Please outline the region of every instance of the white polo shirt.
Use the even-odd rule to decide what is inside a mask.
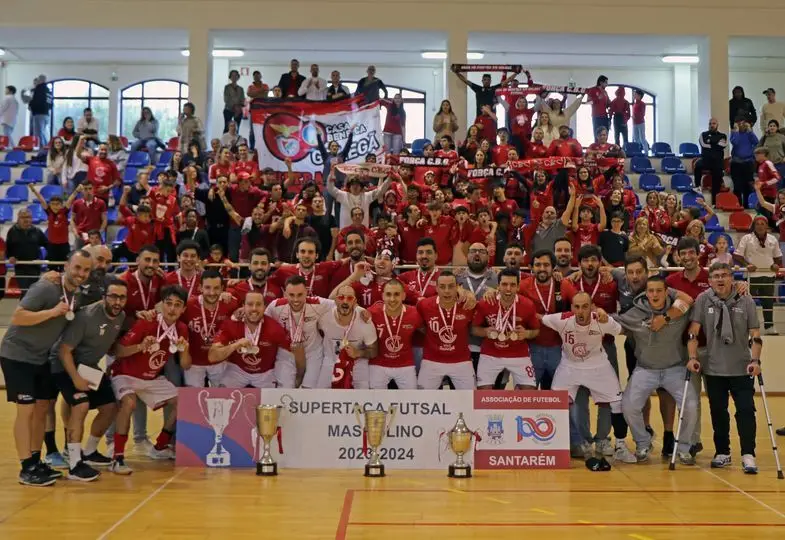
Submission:
[[[775,276],[775,273],[769,269],[774,263],[774,258],[782,256],[779,242],[774,235],[768,234],[767,235],[763,246],[754,233],[749,233],[742,238],[736,248],[735,252],[744,258],[749,265],[753,265],[758,269],[752,276]]]

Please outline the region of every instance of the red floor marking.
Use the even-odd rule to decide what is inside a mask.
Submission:
[[[335,538],[337,540],[345,540],[348,526],[349,526],[349,520],[352,508],[354,495],[355,490],[349,488],[346,492],[338,525]]]
[[[417,527],[543,527],[553,528],[568,527],[684,527],[686,523],[680,522],[647,523],[625,522],[596,522],[588,523],[570,522],[544,523],[532,522],[506,523],[494,522],[490,523],[474,522],[353,522],[347,524],[354,526],[394,526]],[[775,527],[780,528],[785,527],[785,523],[772,524],[752,523],[691,523],[687,526],[704,528],[715,527]]]
[[[564,493],[600,493],[604,494],[623,493],[661,493],[684,494],[707,493],[707,494],[720,493],[739,494],[737,490],[724,489],[655,489],[651,490],[631,489],[615,489],[611,490],[583,489],[555,490],[553,489],[460,489],[467,493],[555,493],[559,494]],[[450,492],[445,488],[438,489],[432,488],[417,489],[413,488],[365,488],[363,489],[357,489],[352,491],[366,493],[381,492],[426,493],[445,493]],[[746,492],[751,494],[758,493],[764,494],[771,493],[785,494],[785,489],[781,490],[755,490],[757,491],[746,490]]]

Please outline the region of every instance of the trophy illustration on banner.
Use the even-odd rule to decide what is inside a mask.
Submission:
[[[234,418],[242,407],[243,397],[242,393],[238,390],[233,391],[230,398],[207,397],[210,393],[206,390],[201,390],[197,396],[197,402],[206,421],[212,428],[215,434],[214,444],[210,452],[206,455],[205,462],[207,467],[229,467],[231,463],[231,456],[222,443],[223,434],[230,421]]]
[[[282,454],[281,439],[281,432],[279,424],[281,411],[283,407],[279,405],[259,405],[256,410],[256,424],[258,433],[263,441],[263,450],[261,458],[257,463],[257,469],[256,474],[259,476],[275,476],[278,474],[277,465],[272,456],[270,450],[271,442],[274,437],[278,437],[279,450]]]
[[[471,447],[472,440],[479,437],[477,433],[469,429],[465,422],[463,413],[458,413],[458,418],[454,427],[447,433],[449,446],[452,452],[456,454],[456,462],[448,466],[448,477],[455,478],[469,478],[472,476],[471,465],[464,460],[464,456],[467,454]]]
[[[365,466],[365,471],[364,475],[367,477],[385,477],[385,466],[381,463],[379,451],[378,450],[387,431],[392,425],[396,414],[396,409],[394,405],[391,406],[389,411],[379,410],[367,410],[363,412],[359,404],[355,403],[354,410],[358,425],[363,428],[363,450],[364,454],[368,454],[367,447],[370,447],[370,454],[368,463]]]

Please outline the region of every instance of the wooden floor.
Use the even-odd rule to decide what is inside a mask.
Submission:
[[[658,457],[648,464],[615,466],[610,473],[591,473],[577,460],[570,471],[477,473],[471,480],[451,480],[439,471],[419,472],[389,470],[387,479],[365,480],[361,471],[324,471],[282,470],[276,479],[257,478],[251,471],[177,469],[170,463],[155,463],[129,454],[129,462],[137,470],[130,478],[104,474],[96,483],[82,484],[62,480],[53,488],[24,488],[15,483],[18,469],[11,438],[13,410],[1,397],[0,430],[4,443],[0,452],[0,539],[222,539],[423,539],[427,538],[517,540],[533,534],[539,539],[665,540],[684,539],[785,539],[785,481],[778,482],[762,409],[759,404],[758,456],[762,471],[756,476],[743,475],[736,454],[731,470],[713,470],[708,467],[712,451],[710,428],[704,415],[704,442],[708,450],[699,456],[699,466],[670,472]],[[785,398],[773,398],[774,417],[785,424]]]

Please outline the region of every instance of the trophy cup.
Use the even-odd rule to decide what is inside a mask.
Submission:
[[[469,450],[471,446],[471,441],[475,437],[475,433],[468,428],[464,419],[463,413],[458,413],[458,418],[455,425],[447,434],[450,448],[456,455],[456,462],[448,466],[448,477],[455,478],[469,478],[472,476],[470,464],[464,461],[464,456]]]
[[[276,476],[278,473],[277,468],[277,464],[273,459],[270,450],[271,441],[278,433],[280,429],[279,424],[280,413],[283,407],[274,405],[259,405],[256,410],[256,422],[258,434],[263,439],[263,453],[257,465],[257,470],[256,474],[259,476]]]
[[[395,416],[396,410],[394,405],[391,406],[389,411],[379,410],[367,410],[363,413],[359,404],[355,404],[354,411],[359,426],[363,427],[364,440],[371,449],[368,463],[365,466],[365,471],[364,476],[369,477],[385,477],[385,466],[381,462],[378,450],[387,431],[392,425]],[[364,425],[362,419],[360,415],[364,416]],[[389,422],[387,419],[389,413]]]
[[[239,390],[235,390],[229,398],[223,398],[205,397],[210,394],[207,390],[203,390],[198,393],[197,399],[201,412],[207,422],[212,428],[215,434],[214,446],[206,456],[205,462],[207,467],[229,467],[231,463],[231,455],[222,445],[223,432],[242,407],[243,395]],[[237,404],[233,414],[232,407]]]

